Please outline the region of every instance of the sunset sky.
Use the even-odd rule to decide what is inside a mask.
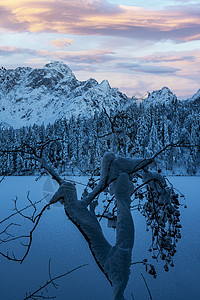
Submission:
[[[70,67],[79,80],[86,80],[91,76],[100,82],[104,79],[108,80],[112,87],[117,87],[130,96],[135,95],[142,96],[147,91],[155,90],[167,86],[180,98],[186,98],[192,96],[200,87],[200,0],[105,0],[0,0],[0,65],[10,69],[20,66],[41,67],[48,62],[56,60],[62,61]]]

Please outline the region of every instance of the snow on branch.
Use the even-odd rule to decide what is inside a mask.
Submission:
[[[178,194],[174,192],[173,186],[169,186],[163,176],[156,172],[149,171],[149,166],[153,163],[155,158],[169,147],[175,147],[175,144],[171,144],[161,150],[151,158],[147,159],[139,158],[126,158],[117,156],[113,153],[105,153],[102,162],[99,182],[94,187],[90,193],[85,190],[81,200],[78,200],[76,187],[73,183],[62,179],[57,172],[45,159],[43,151],[46,145],[42,145],[42,148],[38,150],[31,149],[34,159],[40,162],[44,168],[59,184],[59,188],[48,204],[37,213],[36,204],[31,202],[29,196],[27,198],[30,204],[27,206],[33,209],[32,216],[28,216],[24,214],[24,210],[19,210],[15,202],[15,210],[18,215],[29,220],[34,225],[28,235],[20,235],[16,237],[9,237],[8,231],[11,226],[19,226],[14,223],[4,228],[0,234],[6,234],[5,242],[14,240],[27,238],[26,251],[21,259],[0,252],[0,254],[8,259],[21,262],[22,263],[28,254],[30,249],[34,233],[44,212],[50,205],[59,201],[64,207],[66,215],[78,229],[85,239],[97,264],[112,286],[113,300],[124,300],[124,292],[129,278],[131,263],[132,250],[134,243],[134,239],[135,231],[131,211],[133,207],[131,203],[139,199],[138,205],[134,205],[146,217],[147,225],[152,231],[152,244],[149,250],[153,253],[153,258],[158,259],[158,257],[165,261],[164,269],[168,272],[169,266],[173,266],[173,262],[172,258],[176,251],[176,244],[180,236],[180,216]],[[116,224],[116,242],[114,246],[111,246],[104,236],[95,211],[97,204],[98,206],[97,198],[102,192],[109,193],[111,198],[108,197],[108,203],[99,219],[107,217],[108,221],[113,220]],[[111,216],[109,209],[111,204],[114,206]],[[6,220],[10,220],[11,216],[0,222],[3,225]],[[147,201],[141,205],[142,199]]]
[[[66,214],[79,230],[85,238],[96,262],[111,284],[113,291],[113,299],[123,299],[123,294],[129,278],[131,261],[131,257],[134,240],[134,227],[130,209],[131,199],[131,195],[133,191],[133,183],[130,181],[128,173],[132,174],[133,170],[138,170],[147,166],[151,160],[145,161],[142,159],[130,159],[116,158],[114,154],[110,153],[105,153],[102,164],[100,181],[90,194],[90,203],[87,202],[89,197],[87,196],[80,201],[78,200],[75,186],[69,182],[64,182],[60,187],[53,197],[50,202],[59,201],[64,205]],[[87,209],[87,204],[90,204],[109,184],[112,190],[111,194],[115,194],[117,206],[116,244],[112,247],[107,241],[104,236],[98,221],[95,215]]]
[[[131,174],[145,168],[154,161],[152,160],[154,159],[143,159],[135,158],[137,159],[127,158],[117,157],[112,153],[105,153],[105,154],[102,161],[101,173],[100,180],[96,187],[92,190],[92,192],[87,195],[83,200],[87,206],[102,192],[114,181],[117,179],[121,172],[122,173],[126,173],[130,175]]]
[[[116,157],[114,153],[110,152],[105,153],[103,158],[102,161],[100,181],[92,191],[92,192],[87,195],[83,200],[84,201],[86,205],[88,205],[102,192],[114,181],[116,180],[121,172],[126,173],[129,175],[136,173],[147,168],[153,163],[154,163],[156,157],[158,156],[167,149],[171,147],[177,147],[183,143],[179,142],[174,144],[170,144],[166,146],[152,157],[147,159],[139,158],[132,158]]]
[[[113,299],[118,300],[124,299],[124,291],[127,284],[130,272],[131,258],[132,250],[134,242],[134,227],[131,212],[131,195],[134,193],[136,199],[138,193],[141,199],[145,196],[147,201],[143,206],[142,213],[147,219],[147,224],[150,225],[153,231],[153,240],[151,248],[154,254],[158,248],[157,260],[158,256],[165,260],[164,268],[167,272],[169,264],[173,267],[173,262],[172,257],[175,253],[176,242],[179,237],[180,232],[178,204],[176,200],[177,196],[172,189],[169,188],[164,178],[160,174],[148,171],[149,166],[157,155],[149,159],[129,158],[117,157],[112,153],[106,153],[103,158],[102,163],[100,181],[94,188],[91,193],[85,195],[81,201],[78,200],[75,186],[71,183],[67,182],[63,183],[55,194],[50,202],[59,201],[64,205],[66,214],[79,230],[85,238],[96,262],[111,284],[113,293]],[[94,211],[89,211],[87,206],[91,204],[101,192],[105,191],[109,187],[109,194],[115,196],[116,205],[116,218],[114,215],[116,222],[116,244],[112,247],[104,237],[100,226]],[[135,187],[132,181],[135,175],[138,179],[143,178],[143,182],[139,187]],[[160,212],[157,208],[161,206],[165,207]],[[105,210],[101,218],[108,215]],[[146,187],[146,191],[142,194],[141,189]],[[110,200],[107,210],[111,202]]]

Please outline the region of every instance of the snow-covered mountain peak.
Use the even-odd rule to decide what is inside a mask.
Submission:
[[[75,76],[72,71],[67,65],[62,62],[58,61],[53,61],[55,62],[51,62],[44,65],[42,69],[47,69],[51,70],[52,69],[62,73],[66,75],[75,77]]]
[[[172,105],[178,100],[169,88],[165,86],[161,89],[148,93],[143,97],[138,98],[134,97],[130,98],[121,92],[116,88],[112,88],[107,80],[103,80],[100,84],[93,78],[83,81],[79,81],[68,66],[61,62],[57,61],[46,64],[44,67],[35,69],[31,68],[21,67],[14,69],[2,69],[2,79],[0,82],[0,123],[6,123],[16,127],[28,125],[46,123],[51,123],[60,118],[83,115],[90,117],[96,112],[99,112],[104,106],[109,113],[109,110],[125,110],[131,103],[142,102],[147,108],[151,105],[162,104],[168,104]],[[200,100],[200,89],[192,98],[188,99],[198,104]]]
[[[82,82],[82,86],[84,90],[84,91],[88,91],[89,89],[93,88],[98,85],[98,83],[94,78],[90,78],[86,81]]]
[[[99,86],[102,90],[107,91],[111,89],[111,87],[108,81],[109,80],[103,80],[99,85]]]
[[[34,123],[40,124],[43,123],[53,122],[57,119],[72,116],[85,115],[89,116],[100,110],[102,106],[106,107],[108,111],[111,109],[123,109],[133,101],[115,88],[111,88],[107,80],[103,81],[100,85],[95,79],[91,78],[86,81],[79,81],[68,66],[61,62],[57,61],[46,64],[41,68],[31,69],[33,68],[18,68],[14,70],[4,70],[6,80],[0,81],[0,122],[5,122],[15,127],[19,127],[25,125],[30,125]]]
[[[164,93],[172,93],[170,89],[166,86],[165,86],[163,87],[162,87],[161,91]]]
[[[156,104],[158,101],[161,102],[165,103],[168,102],[176,101],[177,99],[176,95],[174,94],[173,93],[168,87],[164,86],[161,90],[157,90],[150,93],[146,99],[144,99],[144,103],[145,102],[149,104]]]

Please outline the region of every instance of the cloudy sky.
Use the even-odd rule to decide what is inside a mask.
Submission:
[[[59,60],[67,64],[79,80],[85,80],[92,77],[98,80],[108,79],[112,87],[117,87],[130,96],[135,95],[143,95],[147,91],[159,89],[164,86],[168,86],[180,98],[185,98],[194,94],[200,87],[200,0],[84,0],[0,0],[0,66],[11,68],[22,66],[40,67],[50,61]]]

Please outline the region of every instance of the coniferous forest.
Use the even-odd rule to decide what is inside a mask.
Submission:
[[[170,147],[157,158],[157,164],[154,168],[163,170],[166,174],[185,175],[195,175],[199,173],[200,151],[200,108],[198,103],[194,103],[190,101],[181,101],[172,99],[172,101],[165,103],[159,102],[155,104],[146,105],[142,103],[133,102],[126,110],[120,111],[108,111],[104,108],[101,112],[97,113],[88,118],[81,116],[68,119],[60,119],[51,124],[45,125],[34,125],[17,129],[10,127],[0,127],[0,142],[2,149],[5,153],[1,157],[1,175],[5,174],[20,175],[36,175],[39,171],[38,163],[34,160],[23,159],[25,154],[21,150],[18,154],[15,149],[25,149],[31,147],[35,148],[38,144],[51,140],[46,149],[46,157],[58,170],[62,174],[69,175],[82,173],[88,170],[98,170],[101,159],[106,151],[111,151],[127,157],[142,157],[146,158],[152,156],[167,145],[181,142],[180,147]],[[9,151],[13,149],[13,153]]]

